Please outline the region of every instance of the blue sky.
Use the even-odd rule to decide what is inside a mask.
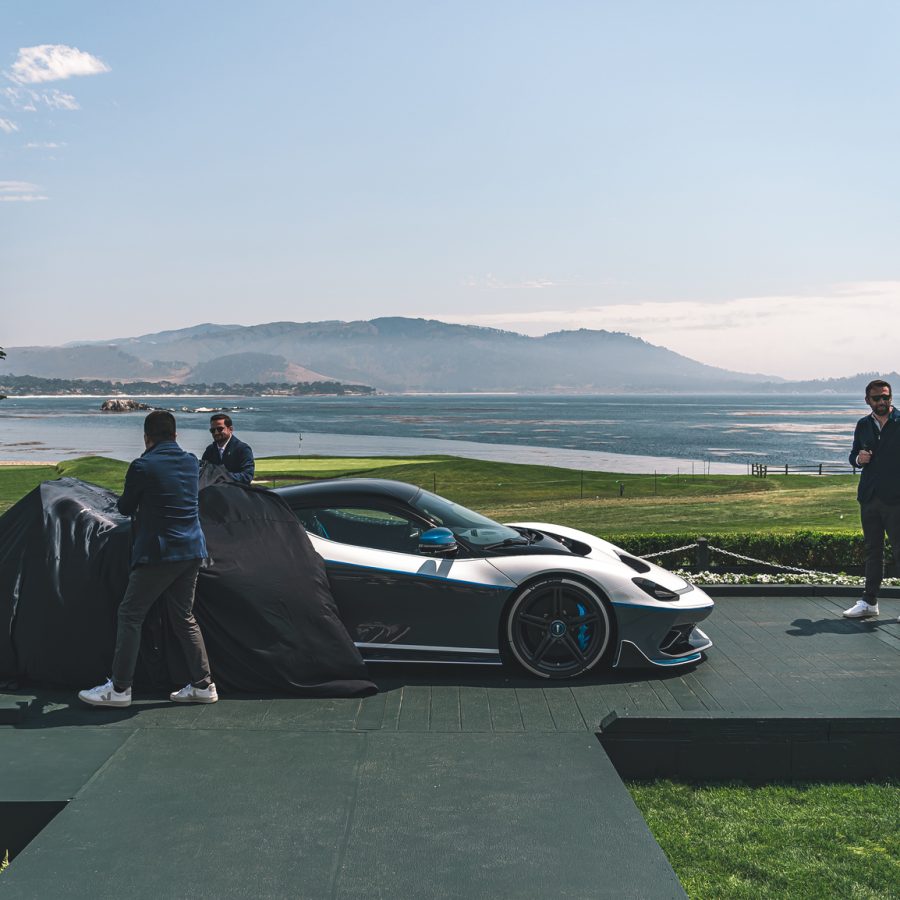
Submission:
[[[482,324],[534,334],[580,326],[625,331],[715,365],[792,377],[820,377],[899,367],[895,336],[900,306],[900,46],[900,5],[892,2],[453,2],[76,2],[6,1],[0,11],[0,345],[9,346],[119,337],[212,321],[244,324],[403,315]]]

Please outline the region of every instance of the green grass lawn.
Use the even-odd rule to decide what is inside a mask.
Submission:
[[[360,458],[286,457],[257,459],[257,478],[276,484],[322,477],[367,476],[395,479],[417,484],[503,521],[530,520],[569,525],[595,534],[655,532],[741,532],[765,530],[786,532],[801,529],[856,532],[859,527],[855,496],[856,480],[853,475],[824,477],[782,476],[759,479],[741,475],[683,476],[624,475],[613,473],[583,472],[546,466],[522,465],[440,456]],[[120,492],[127,464],[106,458],[87,457],[51,466],[0,466],[0,513],[43,480],[63,475],[77,477]]]
[[[691,899],[728,898],[752,900],[776,898],[900,898],[900,781],[862,785],[830,784],[746,786],[722,785],[689,785],[668,781],[629,784],[629,790]]]

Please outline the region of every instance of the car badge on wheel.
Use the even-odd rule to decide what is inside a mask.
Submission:
[[[551,622],[549,630],[552,637],[556,638],[560,638],[567,632],[566,624],[562,621],[557,619]]]

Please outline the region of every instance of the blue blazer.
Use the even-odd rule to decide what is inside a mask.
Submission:
[[[217,465],[223,465],[236,482],[249,485],[253,479],[255,471],[255,463],[251,447],[232,434],[221,459],[217,445],[213,441],[204,451],[202,461]]]
[[[199,519],[198,490],[199,464],[195,456],[181,449],[175,441],[164,441],[155,445],[130,464],[126,474],[124,490],[116,505],[121,514],[135,517],[134,542],[132,550],[132,565],[207,558],[207,547]]]

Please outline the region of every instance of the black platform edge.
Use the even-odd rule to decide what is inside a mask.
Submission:
[[[27,712],[27,701],[5,698],[0,700],[0,725],[15,725],[19,724],[25,720]]]
[[[741,596],[805,596],[828,597],[854,597],[859,598],[862,594],[862,586],[838,586],[807,584],[753,584],[731,585],[700,585],[696,585],[713,598],[723,598]],[[880,589],[879,594],[880,598],[900,598],[900,587],[886,587]]]
[[[900,716],[882,710],[848,715],[769,713],[718,714],[707,712],[631,716],[611,713],[602,720],[597,737],[621,777],[637,779],[669,778],[692,781],[743,781],[756,783],[778,781],[830,781],[853,782],[900,777]]]

